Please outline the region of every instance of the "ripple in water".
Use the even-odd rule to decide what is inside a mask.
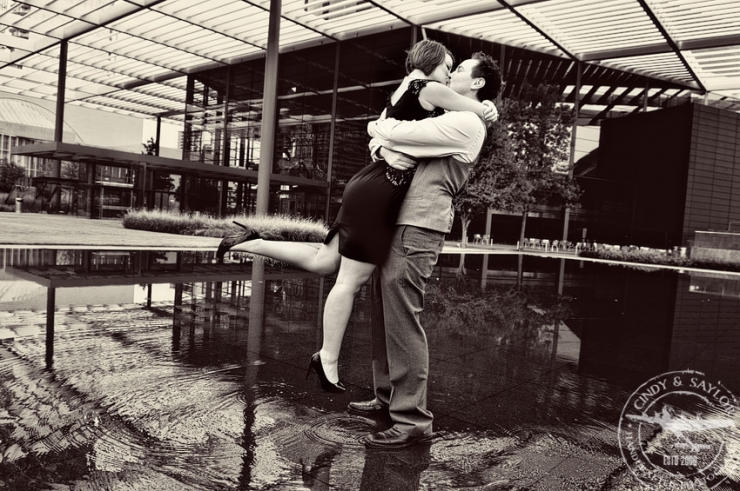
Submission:
[[[375,424],[369,419],[334,414],[325,417],[320,420],[315,422],[304,430],[305,435],[310,438],[321,443],[346,446],[363,446],[362,439],[369,433],[375,430]]]

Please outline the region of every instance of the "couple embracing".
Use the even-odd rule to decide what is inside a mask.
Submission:
[[[336,283],[328,295],[324,311],[322,349],[311,357],[308,368],[316,371],[324,389],[330,392],[342,392],[346,389],[340,381],[337,366],[341,344],[357,292],[372,278],[372,367],[375,398],[371,401],[350,402],[348,412],[369,416],[387,414],[393,424],[390,428],[367,436],[364,443],[369,447],[396,448],[430,440],[432,433],[433,414],[426,408],[429,361],[427,338],[420,321],[426,287],[453,221],[452,198],[461,191],[484,143],[487,132],[486,122],[496,121],[497,112],[491,101],[497,96],[502,84],[499,68],[490,56],[478,52],[452,70],[453,56],[441,43],[425,40],[413,45],[406,60],[407,75],[391,96],[380,120],[368,124],[372,163],[360,171],[347,183],[339,213],[323,244],[318,250],[305,244],[264,240],[254,231],[227,237],[220,244],[217,256],[222,257],[227,252],[247,252],[271,257],[320,274],[337,273]]]

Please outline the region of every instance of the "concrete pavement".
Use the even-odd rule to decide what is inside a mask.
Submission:
[[[32,213],[16,213],[0,212],[0,247],[10,248],[22,246],[51,247],[69,246],[74,247],[96,247],[106,249],[133,248],[151,248],[176,250],[180,249],[193,250],[215,250],[221,239],[210,237],[201,237],[135,230],[124,228],[120,220],[96,220],[64,215],[55,215]]]

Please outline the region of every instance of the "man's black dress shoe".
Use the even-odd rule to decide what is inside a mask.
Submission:
[[[363,416],[374,417],[388,414],[388,406],[379,401],[376,397],[370,401],[350,402],[347,409],[349,413],[355,414]]]
[[[364,440],[365,445],[372,448],[403,448],[411,445],[430,442],[433,435],[412,435],[404,432],[393,426],[387,430],[369,435]]]

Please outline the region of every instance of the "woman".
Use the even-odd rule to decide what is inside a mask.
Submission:
[[[339,380],[337,363],[343,337],[352,309],[355,295],[368,280],[377,265],[382,264],[389,251],[398,212],[414,173],[414,169],[399,171],[380,161],[364,167],[346,185],[339,213],[322,246],[318,249],[305,244],[262,240],[254,231],[223,239],[216,256],[222,257],[225,252],[246,252],[267,256],[322,275],[338,272],[336,283],[327,297],[323,319],[323,342],[321,350],[312,356],[309,367],[318,373],[324,391],[341,392],[346,389]],[[484,104],[459,95],[446,86],[453,63],[452,55],[443,45],[435,41],[423,40],[412,47],[407,56],[406,65],[407,75],[391,96],[382,117],[404,120],[415,120],[437,116],[447,110],[462,110],[474,112],[481,117],[496,117],[491,102]]]

